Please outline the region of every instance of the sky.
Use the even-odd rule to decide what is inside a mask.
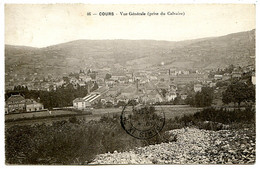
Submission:
[[[136,40],[141,39],[163,40],[170,41],[179,41],[198,38],[222,36],[227,34],[255,29],[255,6],[248,4],[224,4],[214,5],[210,4],[174,5],[99,5],[73,4],[20,4],[5,4],[5,44],[26,46],[39,47],[44,47],[57,44],[80,39],[89,39],[93,40],[108,39],[132,39]],[[121,16],[120,12],[128,13],[131,12],[155,12],[159,13],[163,12],[167,15],[162,16]],[[99,12],[114,12],[115,16],[98,16]],[[176,12],[185,13],[185,15],[168,15],[167,12]],[[87,16],[87,12],[95,13],[98,15]]]

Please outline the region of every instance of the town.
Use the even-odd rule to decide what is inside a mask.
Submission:
[[[88,110],[92,108],[100,108],[119,107],[124,105],[133,99],[138,103],[147,105],[164,104],[188,104],[189,97],[193,96],[204,88],[212,89],[214,97],[209,105],[223,106],[222,98],[222,94],[230,83],[235,80],[255,85],[255,69],[254,64],[244,67],[230,65],[224,69],[208,70],[181,69],[173,68],[165,69],[162,62],[161,65],[155,69],[135,70],[128,69],[122,66],[114,68],[107,67],[102,69],[86,69],[76,72],[72,72],[67,75],[63,75],[60,77],[55,77],[51,74],[44,76],[39,75],[36,73],[22,76],[15,74],[7,74],[6,79],[6,103],[5,112],[8,113],[43,111],[47,109],[51,109],[55,107],[48,105],[44,102],[40,102],[45,98],[26,96],[22,96],[19,90],[24,89],[28,91],[37,91],[54,92],[61,88],[71,88],[70,92],[81,89],[80,97],[75,97],[78,95],[73,95],[69,96],[68,101],[63,104],[58,104],[57,107],[72,108],[80,110]],[[251,57],[252,61],[255,58]]]

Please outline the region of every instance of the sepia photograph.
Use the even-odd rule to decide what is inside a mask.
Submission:
[[[4,115],[4,142],[5,166],[32,165],[117,165],[123,164],[168,165],[210,165],[255,165],[256,159],[256,4],[85,4],[81,3],[33,4],[12,4],[4,3],[4,10],[4,106],[2,111]]]

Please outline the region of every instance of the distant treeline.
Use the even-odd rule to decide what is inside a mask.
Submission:
[[[83,97],[87,95],[88,93],[88,85],[84,86],[79,86],[79,84],[76,88],[71,84],[67,84],[56,88],[56,90],[47,91],[35,90],[29,90],[27,86],[21,86],[19,85],[14,87],[14,90],[12,90],[6,91],[5,98],[6,101],[10,96],[15,94],[19,94],[26,98],[27,99],[33,99],[43,104],[44,108],[51,109],[55,107],[61,107],[72,106],[72,103],[75,98],[79,97]],[[98,87],[96,83],[95,82],[94,87],[92,87],[90,91],[95,91]]]

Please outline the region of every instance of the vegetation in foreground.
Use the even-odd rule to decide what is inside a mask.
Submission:
[[[189,126],[210,130],[222,130],[220,129],[238,130],[245,127],[255,129],[255,110],[250,108],[243,110],[236,109],[231,111],[220,109],[218,110],[210,108],[194,114],[172,119],[167,119],[163,131],[155,137],[149,140],[141,140],[133,138],[124,131],[120,125],[120,119],[119,115],[109,116],[103,116],[100,121],[92,121],[87,123],[74,117],[67,121],[54,122],[51,126],[46,125],[26,126],[14,126],[6,129],[6,163],[11,164],[83,164],[90,161],[98,154],[117,151],[120,152],[125,151],[139,147],[171,141],[176,141],[175,138],[170,137],[168,130],[177,129]]]

